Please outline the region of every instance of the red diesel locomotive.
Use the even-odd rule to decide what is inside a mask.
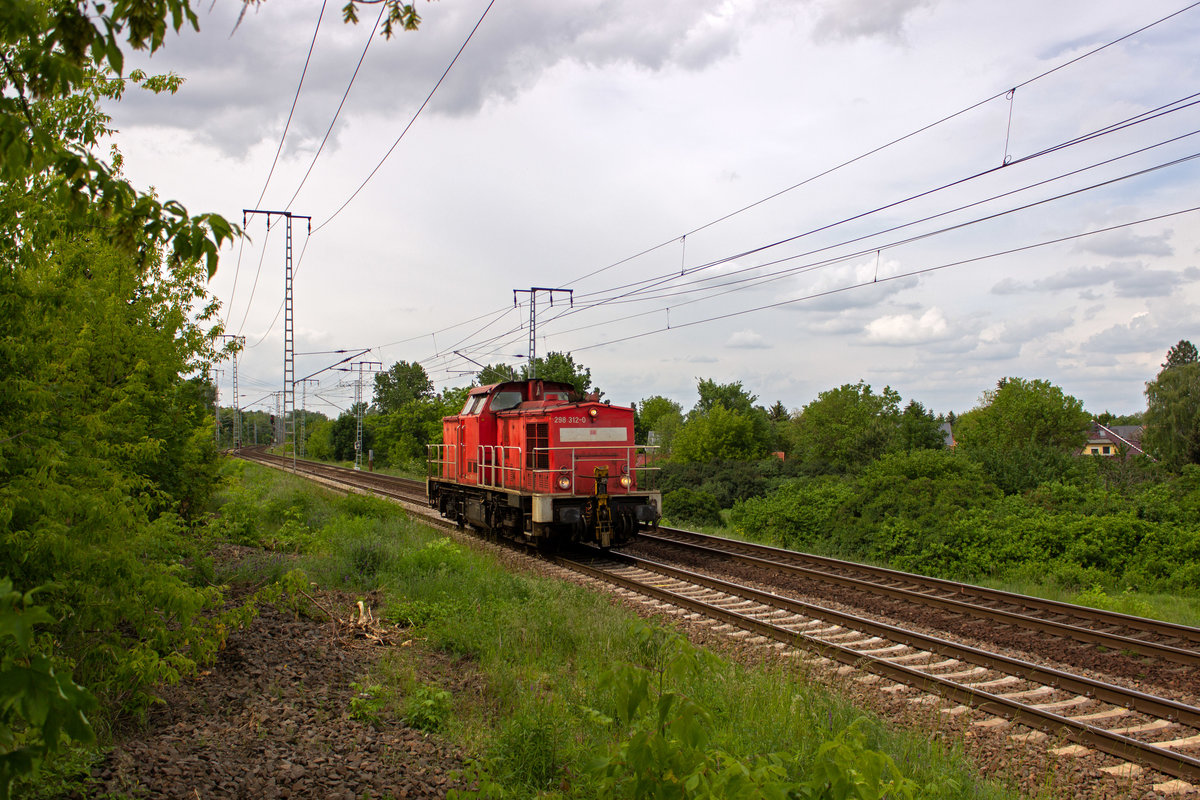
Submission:
[[[443,445],[431,445],[427,486],[428,502],[445,517],[486,531],[524,538],[542,545],[577,540],[607,547],[628,540],[638,529],[658,526],[662,494],[638,486],[649,483],[652,470],[644,465],[645,451],[634,444],[633,409],[600,402],[596,396],[581,399],[569,384],[534,379],[501,383],[472,389],[460,414],[443,418]]]

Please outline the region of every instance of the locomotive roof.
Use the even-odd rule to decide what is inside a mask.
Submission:
[[[578,393],[570,383],[551,381],[544,381],[540,379],[530,379],[532,380],[512,381],[501,382],[472,388],[469,392],[471,396],[483,394],[490,394],[494,391],[507,387],[526,387],[532,383],[538,382],[543,384],[543,388],[549,388],[553,390],[563,390],[567,391],[573,395]]]

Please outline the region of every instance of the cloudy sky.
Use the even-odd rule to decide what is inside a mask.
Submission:
[[[1002,376],[1049,379],[1096,411],[1142,411],[1145,389],[1172,343],[1200,339],[1200,240],[1198,174],[1200,102],[1200,11],[1177,0],[1014,0],[1001,6],[981,0],[496,0],[418,0],[421,30],[387,39],[371,35],[377,8],[362,5],[357,27],[341,23],[341,0],[329,1],[296,99],[322,5],[308,0],[267,0],[236,24],[240,2],[199,3],[201,30],[170,37],[158,55],[133,62],[187,79],[174,97],[131,92],[111,112],[129,178],[167,198],[241,222],[246,207],[312,215],[294,226],[296,351],[298,378],[339,359],[322,351],[372,347],[364,359],[421,361],[439,386],[459,385],[474,362],[518,364],[528,351],[529,292],[530,287],[573,288],[574,295],[538,293],[537,352],[571,351],[615,403],[661,394],[693,406],[697,378],[741,382],[763,402],[800,408],[826,389],[862,380],[878,390],[887,385],[939,412],[968,410]],[[227,251],[211,284],[230,332],[248,337],[239,372],[243,405],[253,405],[282,382],[284,224],[257,215],[247,222],[249,240]],[[351,402],[347,373],[325,372],[309,391],[308,407],[335,412]],[[478,29],[436,91],[434,86],[478,22]],[[223,405],[232,398],[225,364]]]

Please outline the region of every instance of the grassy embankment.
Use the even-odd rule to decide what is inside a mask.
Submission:
[[[361,593],[380,591],[383,615],[403,627],[416,647],[396,648],[360,681],[361,693],[347,713],[366,720],[400,719],[457,741],[477,759],[472,774],[483,797],[637,797],[636,777],[687,784],[696,792],[712,786],[717,797],[752,796],[789,787],[814,798],[825,784],[844,785],[836,797],[875,797],[890,784],[891,797],[1002,798],[1016,795],[975,778],[966,758],[932,711],[930,730],[895,731],[810,682],[803,661],[736,664],[699,651],[663,629],[651,627],[607,597],[561,581],[507,571],[494,560],[409,519],[395,506],[366,497],[338,498],[279,472],[239,462],[230,465],[231,481],[221,499],[221,535],[231,541],[299,553],[295,563],[265,562],[280,572],[297,565],[318,585]],[[480,690],[456,697],[441,686],[425,683],[419,667],[421,649],[441,652],[477,675]],[[224,575],[228,581],[262,581],[264,574]]]

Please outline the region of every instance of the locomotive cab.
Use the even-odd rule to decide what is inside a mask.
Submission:
[[[500,383],[473,389],[460,414],[443,418],[443,444],[431,446],[427,486],[430,503],[443,515],[488,531],[504,532],[543,542],[564,540],[587,541],[607,547],[630,538],[640,528],[657,526],[662,494],[651,489],[654,469],[647,466],[645,449],[634,444],[633,409],[578,396],[569,384],[535,380]]]

